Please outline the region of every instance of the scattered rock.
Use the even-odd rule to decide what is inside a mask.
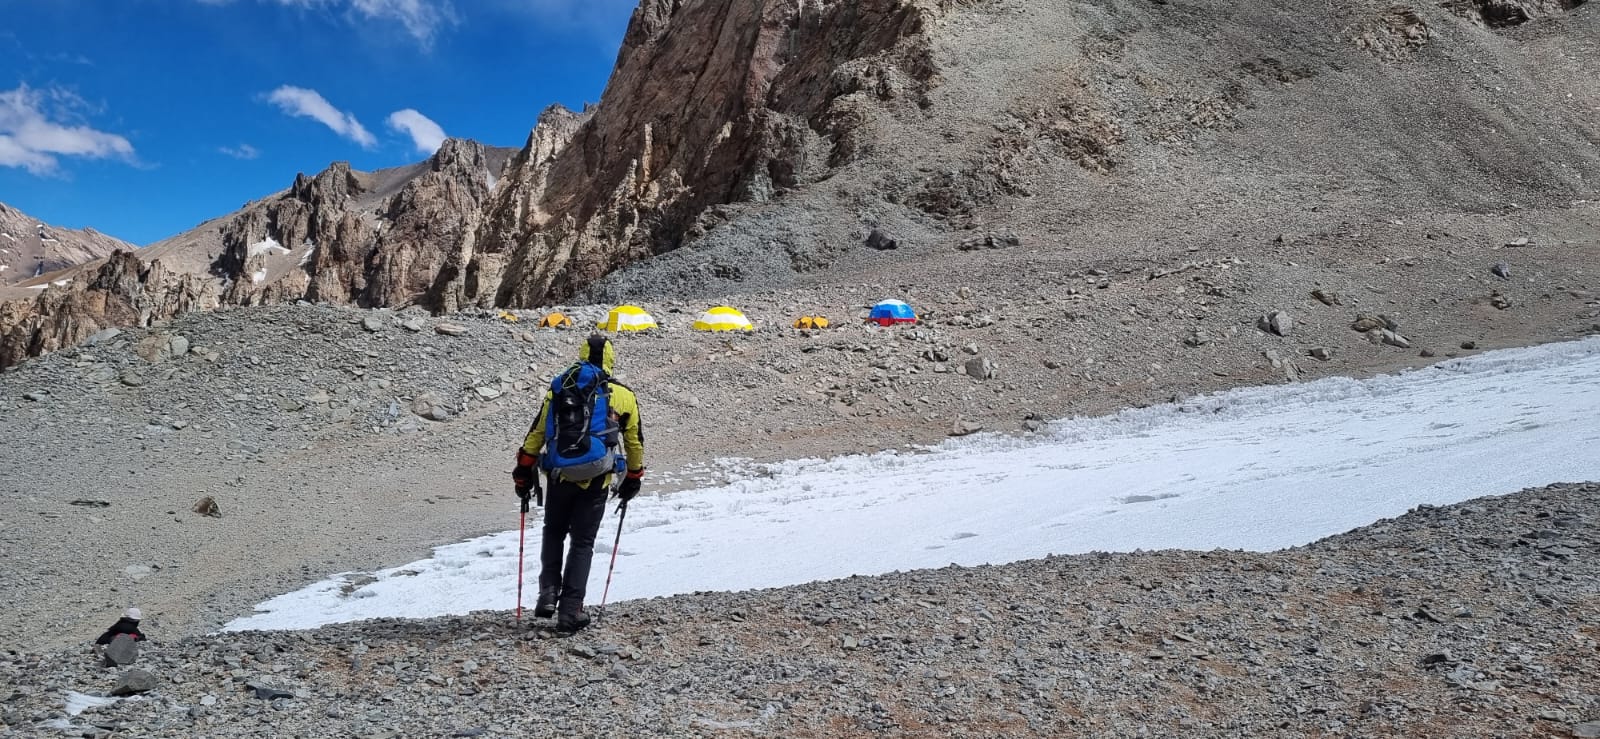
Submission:
[[[110,695],[120,697],[129,696],[150,691],[157,687],[157,681],[153,674],[143,669],[131,669],[122,674],[111,691]]]
[[[1183,339],[1183,345],[1190,347],[1199,347],[1210,343],[1212,340],[1209,334],[1199,329],[1195,329],[1194,331]]]
[[[1509,267],[1505,262],[1494,263],[1491,269],[1492,274],[1504,280],[1508,280],[1511,278]]]
[[[48,400],[50,396],[49,390],[39,390],[37,391],[28,392],[23,395],[23,399],[34,402],[42,402]]]
[[[221,518],[222,514],[218,505],[212,496],[208,496],[203,497],[196,502],[192,508],[193,512],[206,517]]]
[[[145,380],[142,375],[132,370],[129,370],[122,373],[119,377],[121,384],[130,387],[140,387],[145,384]]]
[[[1527,237],[1520,237],[1510,242],[1505,243],[1504,246],[1513,248],[1522,247],[1528,247],[1534,245],[1531,239]]]
[[[132,635],[124,634],[118,634],[105,648],[103,654],[103,667],[125,667],[133,664],[137,661],[139,654],[139,643]]]
[[[263,700],[291,699],[296,697],[292,692],[280,689],[264,682],[256,681],[250,681],[245,684],[245,689],[251,691],[255,698]]]
[[[1311,292],[1312,297],[1325,305],[1332,306],[1343,305],[1341,298],[1337,293],[1328,291],[1318,287]]]
[[[1355,331],[1363,333],[1369,332],[1375,329],[1386,329],[1392,331],[1398,331],[1398,324],[1387,316],[1380,315],[1359,314],[1351,327]]]
[[[1258,319],[1257,325],[1262,330],[1280,336],[1286,336],[1293,331],[1295,324],[1293,318],[1288,313],[1281,311],[1273,311]]]
[[[104,329],[93,334],[87,339],[85,343],[91,346],[110,341],[122,335],[123,331],[118,328],[113,327]]]
[[[134,351],[141,358],[153,364],[184,356],[189,352],[189,340],[182,336],[163,333],[157,333],[146,337],[135,344]]]
[[[1579,739],[1600,739],[1600,721],[1591,721],[1572,725],[1572,734]]]
[[[865,245],[870,248],[881,251],[888,250],[893,250],[898,248],[898,241],[877,228],[873,228],[865,240]]]
[[[401,327],[410,332],[417,333],[423,331],[426,326],[422,320],[415,318],[410,318],[401,322]]]
[[[1368,341],[1376,345],[1387,345],[1409,350],[1412,346],[1410,340],[1400,334],[1388,329],[1374,329],[1366,333]]]
[[[1425,667],[1429,667],[1444,664],[1452,664],[1456,662],[1452,655],[1449,651],[1427,654],[1420,660],[1420,664]]]
[[[1503,310],[1510,308],[1512,304],[1510,298],[1495,290],[1491,295],[1489,301],[1490,305],[1496,309]]]
[[[1275,349],[1264,352],[1264,356],[1269,362],[1272,368],[1282,372],[1286,380],[1294,382],[1299,380],[1301,372],[1299,366],[1293,361],[1280,355]]]
[[[413,413],[418,416],[429,420],[442,422],[450,418],[452,411],[450,407],[430,393],[426,393],[413,400],[411,407]]]
[[[475,393],[481,398],[485,400],[492,400],[500,397],[503,393],[497,387],[489,386],[481,386],[474,389]]]
[[[1475,341],[1468,340],[1460,343],[1460,348],[1464,350],[1473,350],[1477,349],[1477,345]]]
[[[374,313],[366,316],[361,320],[361,324],[365,331],[375,333],[383,330],[386,324],[382,317]]]
[[[972,251],[984,249],[996,249],[1021,245],[1021,238],[1009,230],[996,233],[990,233],[965,239],[958,243],[958,249],[962,251]]]
[[[441,322],[435,326],[435,332],[441,335],[456,337],[461,336],[467,333],[466,327],[453,323]]]
[[[957,437],[970,435],[983,430],[984,426],[975,422],[969,421],[962,419],[958,419],[953,425],[949,433],[950,436]]]
[[[1316,347],[1308,350],[1308,355],[1316,359],[1323,361],[1330,361],[1333,355],[1333,350],[1325,347]]]
[[[978,357],[967,361],[963,365],[965,374],[980,380],[989,380],[998,376],[998,368],[996,364],[986,357]]]

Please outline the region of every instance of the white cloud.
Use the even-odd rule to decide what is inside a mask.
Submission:
[[[219,147],[218,151],[231,157],[243,160],[252,160],[259,157],[260,151],[254,147],[248,144],[241,144],[237,147]]]
[[[265,0],[286,7],[315,10],[343,11],[350,20],[373,21],[398,24],[424,48],[430,47],[441,29],[459,23],[451,0]],[[200,4],[218,6],[230,4],[234,0],[197,0]]]
[[[416,148],[421,152],[428,155],[435,153],[446,138],[446,134],[438,124],[414,109],[404,109],[392,113],[387,120],[388,125],[392,128],[410,135]]]
[[[280,87],[268,94],[266,99],[290,115],[311,118],[325,125],[340,135],[353,141],[365,148],[373,148],[376,144],[376,139],[352,114],[340,111],[314,90],[285,85]]]
[[[53,174],[58,170],[58,156],[132,159],[135,150],[127,138],[61,119],[71,117],[74,110],[88,107],[82,99],[67,91],[53,88],[41,92],[22,85],[13,90],[0,92],[0,166],[23,168],[34,174]]]
[[[349,0],[351,10],[368,19],[393,21],[401,24],[412,37],[425,47],[430,46],[435,36],[442,27],[455,24],[457,20],[451,3],[447,0]]]

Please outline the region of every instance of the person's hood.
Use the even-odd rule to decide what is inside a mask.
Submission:
[[[603,353],[601,358],[600,367],[608,373],[613,371],[615,356],[615,350],[613,344],[609,339],[600,338],[604,343]],[[586,341],[580,346],[579,355],[579,360],[593,363],[591,359],[591,341]]]

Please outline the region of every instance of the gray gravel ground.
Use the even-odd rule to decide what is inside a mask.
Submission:
[[[1597,211],[1582,207],[1518,219],[1442,217],[1367,237],[1369,262],[1352,263],[1339,241],[1296,244],[1293,260],[1270,240],[1251,245],[1219,240],[1088,262],[1070,249],[1044,245],[961,252],[952,246],[814,286],[724,296],[758,322],[752,336],[695,334],[687,326],[711,301],[645,299],[664,327],[651,335],[621,337],[620,373],[644,402],[653,495],[684,485],[682,471],[728,455],[766,460],[865,452],[931,442],[974,429],[1023,434],[1040,419],[1103,413],[1231,387],[1399,370],[1457,354],[1578,337],[1600,329],[1600,298],[1592,278]],[[11,642],[24,647],[73,645],[93,636],[109,614],[138,603],[166,634],[202,634],[270,597],[342,571],[379,569],[425,556],[433,546],[515,526],[506,480],[511,456],[547,377],[567,364],[584,331],[542,331],[485,313],[436,318],[414,313],[290,305],[195,314],[31,361],[0,375],[0,610],[36,614],[12,625]],[[859,322],[867,305],[884,296],[907,297],[924,318],[915,328],[878,329]],[[1418,251],[1406,235],[1444,227],[1461,236],[1450,250]],[[1386,316],[1411,348],[1372,342],[1385,329],[1351,330],[1360,315]],[[787,326],[796,315],[817,311],[836,320],[837,329],[802,333]],[[1293,318],[1285,336],[1261,329],[1257,320],[1276,310]],[[198,517],[190,509],[203,495],[215,497],[223,518]],[[578,305],[579,325],[593,325],[605,308]],[[1508,262],[1515,280],[1498,278],[1487,265]],[[458,337],[437,332],[447,322],[464,329]],[[1495,293],[1510,301],[1503,309],[1485,303]],[[1528,236],[1531,246],[1503,246]]]
[[[2,736],[41,736],[52,721],[67,735],[352,737],[617,735],[728,736],[906,735],[911,736],[1592,736],[1600,720],[1600,631],[1600,484],[1554,485],[1440,508],[1427,507],[1300,548],[1272,553],[1171,551],[1055,557],[1001,566],[918,571],[735,594],[707,593],[618,604],[599,626],[566,640],[514,625],[508,612],[415,621],[377,620],[294,633],[237,633],[155,642],[140,661],[157,686],[141,696],[67,717],[62,709],[67,691],[105,695],[119,680],[118,670],[97,668],[85,649],[0,655]],[[284,698],[258,699],[256,687],[282,691]]]

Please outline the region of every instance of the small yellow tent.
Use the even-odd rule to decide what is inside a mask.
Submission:
[[[606,320],[596,325],[601,330],[616,332],[634,332],[657,328],[657,323],[651,315],[640,307],[629,305],[622,305],[614,308],[610,311]]]
[[[829,327],[830,323],[828,319],[822,316],[813,316],[807,315],[800,318],[794,322],[793,327],[799,329],[825,329]]]
[[[521,319],[515,314],[505,310],[500,310],[498,313],[498,317],[502,320],[508,322],[517,322]]]
[[[700,316],[693,325],[694,329],[700,331],[722,332],[731,331],[752,331],[754,327],[750,320],[740,311],[728,306],[718,306],[709,309]]]
[[[570,317],[560,312],[552,312],[542,318],[539,324],[539,328],[557,328],[564,329],[573,327],[574,323]]]

